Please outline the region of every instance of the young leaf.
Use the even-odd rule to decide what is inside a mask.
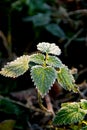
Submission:
[[[39,43],[37,46],[37,50],[41,50],[39,51],[50,54],[59,55],[61,54],[61,51],[59,47],[54,44],[56,43],[51,43],[51,44],[47,42],[41,42],[43,43]]]
[[[35,65],[37,66],[32,67],[31,71],[31,75],[35,85],[36,85],[36,86],[38,90],[42,96],[43,97],[46,93],[47,95],[47,93],[55,81],[57,77],[56,70],[54,68],[50,67],[43,67],[39,65]]]
[[[51,66],[58,68],[61,68],[62,67],[62,63],[59,58],[58,58],[54,56],[48,56],[47,62],[46,63]]]
[[[71,91],[71,90],[76,91],[74,78],[73,75],[72,75],[67,67],[63,65],[62,69],[61,67],[60,70],[59,72],[58,70],[58,74],[57,77],[58,75],[57,79],[60,85],[65,89]]]
[[[54,118],[53,123],[53,124],[64,125],[62,124],[66,125],[69,124],[73,124],[83,120],[86,114],[84,110],[80,108],[80,105],[79,104],[74,102],[75,103],[70,103],[67,105],[61,108],[58,112]]]
[[[83,99],[82,98],[80,104],[82,109],[87,110],[87,100]]]
[[[3,67],[5,68],[2,68],[2,70],[0,72],[1,75],[8,77],[13,77],[14,78],[19,76],[23,74],[27,71],[29,67],[28,62],[29,64],[29,56],[28,55],[24,55],[11,62],[7,63],[8,64]]]
[[[44,63],[45,55],[38,53],[39,54],[34,54],[30,56],[30,62],[33,62],[37,64],[41,64],[42,65]]]

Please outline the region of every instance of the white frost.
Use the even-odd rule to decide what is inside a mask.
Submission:
[[[61,53],[61,51],[59,47],[55,45],[57,44],[54,43],[42,42],[43,43],[39,43],[37,46],[37,49],[41,51],[42,52],[48,53],[49,54],[60,55]]]

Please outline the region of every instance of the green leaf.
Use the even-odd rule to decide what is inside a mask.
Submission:
[[[38,53],[39,54],[34,54],[30,56],[30,62],[33,62],[37,64],[41,64],[42,65],[44,63],[45,55]]]
[[[64,32],[61,28],[61,27],[56,24],[52,23],[53,24],[49,24],[45,27],[47,31],[49,31],[51,34],[60,38],[66,38],[66,36]]]
[[[65,66],[64,66],[61,68],[60,69],[58,72],[58,73],[57,77],[58,75],[57,79],[59,84],[65,89],[71,91],[71,90],[76,91],[75,81],[73,75],[71,74],[69,69]]]
[[[33,22],[34,26],[38,27],[39,26],[43,26],[49,23],[51,19],[50,18],[50,13],[44,13],[46,14],[40,13],[37,14],[33,16],[31,16],[24,18],[24,21],[28,22],[31,21]]]
[[[4,120],[4,121],[0,123],[0,130],[13,130],[14,129],[15,121],[16,120],[12,120],[11,119],[7,120]]]
[[[87,110],[87,100],[83,99],[82,98],[80,104],[82,109]]]
[[[39,43],[37,46],[37,50],[39,50],[40,51],[48,54],[59,55],[61,54],[61,51],[59,47],[54,44],[56,43],[41,42],[43,43]]]
[[[12,115],[12,114],[17,116],[17,117],[23,114],[22,111],[17,104],[14,103],[9,99],[0,98],[0,112],[5,113],[11,115]]]
[[[27,71],[29,67],[28,62],[29,64],[29,56],[28,55],[24,55],[11,62],[7,63],[8,64],[3,67],[5,68],[2,68],[2,70],[0,72],[1,75],[8,77],[13,77],[14,78],[19,76],[23,74]]]
[[[63,125],[64,123],[64,125],[77,123],[78,122],[82,121],[86,114],[83,109],[81,109],[79,104],[74,102],[75,103],[70,103],[67,105],[61,108],[58,112],[54,118],[53,123],[54,124]]]
[[[51,13],[51,9],[50,5],[46,4],[48,3],[43,0],[28,0],[30,1],[26,3],[29,3],[27,5],[29,9],[28,11],[29,15],[33,15],[38,13],[39,12],[47,13],[49,10]]]
[[[79,130],[87,130],[87,126],[84,126],[84,127]]]
[[[42,96],[42,97],[45,96],[55,81],[57,77],[56,70],[54,68],[50,67],[43,67],[39,65],[35,65],[37,66],[32,67],[31,71],[31,75],[35,85],[36,85],[36,86],[38,90]]]
[[[22,11],[23,7],[25,4],[25,2],[18,0],[14,2],[11,4],[11,7],[13,10]]]
[[[62,63],[59,58],[56,58],[58,57],[48,55],[47,62],[46,63],[51,66],[58,68],[61,68],[62,67]]]

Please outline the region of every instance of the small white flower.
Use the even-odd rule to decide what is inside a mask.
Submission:
[[[61,54],[61,51],[59,47],[54,44],[56,43],[41,42],[43,43],[39,43],[37,46],[37,49],[41,51],[42,52],[43,52],[50,54],[59,55]]]

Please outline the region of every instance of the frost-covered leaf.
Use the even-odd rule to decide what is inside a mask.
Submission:
[[[38,53],[39,54],[34,54],[30,56],[30,62],[33,62],[37,64],[43,64],[44,63],[45,55]]]
[[[60,69],[58,72],[58,76],[57,79],[60,85],[65,89],[71,91],[71,90],[76,91],[75,81],[73,75],[71,74],[69,69],[65,66],[64,66],[61,68]]]
[[[77,123],[78,122],[84,119],[84,118],[86,114],[83,109],[81,109],[79,104],[74,102],[75,103],[70,103],[67,105],[61,108],[58,112],[54,118],[53,122],[54,124],[63,125],[64,123],[64,125]]]
[[[61,68],[62,67],[62,63],[59,58],[58,58],[54,56],[49,56],[48,54],[47,62],[46,63],[51,66],[58,68]]]
[[[38,90],[42,96],[43,98],[46,93],[47,95],[47,93],[55,81],[57,77],[57,74],[55,69],[51,67],[43,67],[39,65],[35,65],[37,66],[32,67],[31,71],[31,75],[35,85],[36,85],[36,86]]]
[[[61,54],[61,51],[59,47],[54,44],[56,43],[41,42],[43,43],[39,43],[37,46],[37,50],[41,50],[39,51],[43,52],[50,54],[59,55]]]
[[[3,66],[5,67],[1,69],[0,74],[7,77],[13,77],[14,78],[19,76],[23,74],[27,71],[29,67],[28,62],[29,64],[29,56],[28,55],[24,55],[11,62],[7,63],[7,65]]]

